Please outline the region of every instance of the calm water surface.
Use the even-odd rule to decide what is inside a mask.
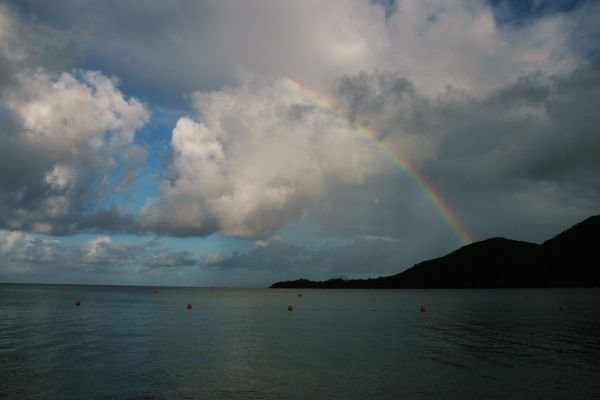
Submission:
[[[501,399],[600,398],[600,289],[430,290],[327,290],[212,289],[0,284],[0,398],[19,399],[355,399],[496,398]],[[428,311],[420,314],[419,305],[427,305]],[[80,308],[73,305],[76,298],[82,299]],[[566,312],[558,311],[561,304],[569,306]],[[193,310],[186,310],[186,303],[193,303]],[[289,304],[294,306],[294,312],[286,311]]]

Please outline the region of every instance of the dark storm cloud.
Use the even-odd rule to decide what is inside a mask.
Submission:
[[[132,1],[106,2],[86,1],[66,1],[53,4],[45,1],[28,0],[14,2],[13,7],[25,16],[29,16],[67,33],[86,51],[80,56],[85,68],[106,70],[124,79],[128,88],[140,96],[162,100],[166,97],[181,104],[181,95],[200,85],[206,88],[215,89],[230,79],[235,66],[222,67],[217,53],[211,57],[204,57],[191,51],[195,48],[203,48],[211,38],[210,31],[214,26],[214,6],[207,2],[169,1],[147,1],[143,3]]]
[[[461,101],[443,105],[451,112],[444,122],[444,145],[440,153],[440,163],[448,162],[451,166],[454,159],[464,164],[454,163],[465,173],[479,179],[488,179],[492,177],[516,178],[562,182],[569,180],[579,182],[583,185],[597,179],[600,165],[600,136],[597,129],[600,118],[594,107],[600,100],[600,64],[591,63],[567,75],[559,76],[534,75],[522,78],[516,82],[500,89],[481,99],[467,98]],[[467,165],[479,165],[476,170],[467,171]]]
[[[488,227],[485,232],[512,232],[506,227],[541,223],[549,230],[541,215],[530,209],[539,197],[538,205],[556,221],[555,230],[590,214],[597,212],[598,180],[600,176],[600,114],[594,110],[600,101],[600,64],[591,62],[567,74],[528,74],[479,97],[450,87],[445,94],[430,99],[419,93],[405,77],[392,74],[362,74],[340,80],[338,98],[347,106],[356,122],[387,134],[381,136],[388,146],[399,148],[399,153],[407,160],[411,160],[459,215],[470,215],[468,223],[477,233],[484,220]],[[324,207],[316,211],[318,218],[333,233],[342,234],[349,229],[343,214],[355,213],[353,220],[380,221],[378,230],[365,233],[384,234],[411,232],[425,240],[427,236],[419,232],[418,221],[426,221],[425,212],[436,213],[434,205],[421,210],[416,204],[425,200],[423,196],[410,196],[410,182],[388,175],[386,179],[372,180],[351,195],[340,187],[331,202],[331,213]],[[431,153],[410,151],[410,142],[401,141],[408,137],[418,137],[423,148],[431,149]],[[393,221],[392,231],[383,229],[386,221]],[[570,197],[574,203],[565,207],[564,197]],[[413,210],[412,217],[396,207],[400,203],[404,211]],[[356,223],[358,233],[368,225]],[[538,232],[532,240],[544,240]],[[437,214],[441,224],[443,215]],[[495,219],[491,215],[503,215]]]
[[[419,95],[411,81],[399,73],[370,73],[362,72],[355,76],[347,76],[340,78],[336,86],[336,97],[345,107],[345,112],[353,123],[373,129],[380,139],[389,134],[397,134],[399,129],[403,129],[409,132],[413,132],[413,125],[418,124],[420,116],[428,115],[429,104],[425,96]],[[380,119],[368,118],[373,115],[377,115]],[[376,120],[377,125],[373,125]]]
[[[0,32],[0,93],[7,85],[15,83],[16,74],[20,71],[41,67],[50,72],[58,72],[72,66],[78,55],[78,48],[73,38],[61,30],[53,28],[47,25],[39,24],[31,20],[17,18],[14,7],[9,7],[4,4],[0,4],[0,21],[1,25]]]
[[[363,74],[342,79],[339,84],[338,95],[354,120],[365,126],[371,127],[379,134],[390,138],[392,145],[394,139],[409,136],[418,136],[435,149],[435,159],[428,160],[427,169],[441,174],[449,166],[457,168],[455,172],[481,178],[514,176],[520,178],[561,180],[595,175],[599,166],[600,136],[597,129],[600,118],[595,109],[600,99],[600,63],[590,63],[568,74],[562,75],[528,74],[483,96],[472,96],[464,92],[449,89],[444,95],[431,99],[419,94],[407,78],[392,74]]]
[[[10,1],[9,4],[25,18],[31,18],[67,33],[82,50],[81,59],[84,69],[100,69],[120,77],[136,96],[162,101],[169,100],[183,106],[182,96],[194,90],[215,90],[236,81],[235,75],[245,68],[272,76],[319,76],[324,68],[333,71],[359,71],[363,65],[372,65],[369,59],[348,58],[336,50],[338,43],[345,44],[352,29],[361,29],[361,34],[370,35],[370,29],[354,23],[358,18],[365,17],[384,21],[385,15],[392,5],[385,2],[371,3],[362,0],[353,2],[338,1],[323,3],[315,0],[302,2],[250,1],[238,3],[168,0],[102,2],[69,0],[52,3],[41,0]],[[328,23],[341,12],[349,17],[337,21],[345,26],[341,30]],[[314,34],[320,35],[321,39],[315,41]]]

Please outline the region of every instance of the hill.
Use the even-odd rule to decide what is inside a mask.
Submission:
[[[600,285],[600,216],[593,216],[579,223],[541,244],[530,243],[502,238],[492,238],[467,245],[445,256],[419,263],[400,273],[391,276],[359,280],[348,280],[336,279],[320,282],[316,282],[304,279],[274,283],[271,288],[468,288],[549,287],[588,287]]]

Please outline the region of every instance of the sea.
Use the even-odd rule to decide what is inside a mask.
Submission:
[[[366,290],[240,289],[0,284],[0,399],[584,399],[600,398],[600,289]]]

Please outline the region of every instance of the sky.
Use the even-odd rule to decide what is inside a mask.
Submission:
[[[0,2],[0,282],[77,283],[96,284],[264,287],[278,280],[376,277],[400,272],[421,261],[438,257],[472,242],[498,236],[540,243],[600,210],[600,1],[488,0],[334,0],[162,1],[21,0]]]

